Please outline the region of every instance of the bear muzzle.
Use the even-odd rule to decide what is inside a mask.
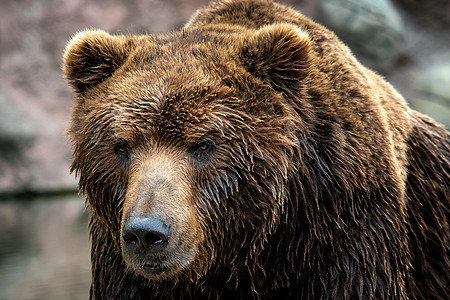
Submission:
[[[125,219],[121,233],[122,254],[126,263],[135,273],[148,278],[156,279],[162,277],[166,277],[171,275],[171,270],[177,268],[172,259],[174,250],[169,247],[173,238],[172,231],[172,226],[158,217],[150,216],[131,216]]]
[[[148,279],[155,280],[173,277],[195,260],[202,237],[192,197],[190,182],[191,174],[187,161],[179,154],[172,158],[173,152],[166,151],[160,149],[139,155],[141,159],[131,174],[122,212],[120,239],[122,256],[129,270]]]

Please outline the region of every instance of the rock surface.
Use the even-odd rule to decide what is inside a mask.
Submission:
[[[340,38],[351,48],[356,50],[366,57],[378,63],[380,68],[388,69],[398,59],[402,52],[405,45],[405,30],[403,21],[398,12],[389,0],[321,0],[319,3],[319,11],[323,24],[333,29]]]

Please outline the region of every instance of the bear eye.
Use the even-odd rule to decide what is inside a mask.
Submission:
[[[210,147],[209,143],[205,142],[202,142],[198,145],[197,150],[197,151],[201,151],[203,152],[207,150],[208,150],[209,146]]]
[[[119,160],[124,161],[129,159],[129,150],[127,144],[124,142],[120,142],[122,143],[119,143],[114,146],[114,152],[116,156]]]
[[[209,163],[210,160],[215,146],[213,141],[209,139],[205,139],[191,146],[189,150],[190,155],[195,161],[198,166],[204,166]]]

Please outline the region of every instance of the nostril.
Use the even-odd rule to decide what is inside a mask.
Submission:
[[[128,233],[124,235],[124,240],[125,242],[134,246],[139,246],[139,239],[135,234],[131,233]]]
[[[150,245],[155,244],[159,244],[163,242],[164,242],[165,237],[161,237],[161,236],[152,232],[150,232],[146,234],[144,238],[146,243],[146,244]]]
[[[122,235],[124,246],[130,251],[137,253],[144,251],[151,253],[155,253],[163,251],[169,243],[171,235],[171,227],[167,225],[160,219],[152,217],[147,218],[143,217],[131,217],[127,219],[122,231]]]

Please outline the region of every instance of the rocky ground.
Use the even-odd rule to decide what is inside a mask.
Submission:
[[[20,192],[25,190],[42,192],[75,189],[76,183],[74,176],[69,174],[71,151],[68,141],[64,134],[72,101],[71,91],[65,83],[60,70],[61,58],[66,42],[78,31],[87,28],[98,28],[115,33],[151,33],[168,31],[182,26],[197,8],[206,4],[208,0],[132,0],[128,1],[110,0],[2,0],[0,9],[0,194]],[[418,0],[319,0],[289,1],[281,1],[299,9],[305,14],[335,30],[343,40],[347,42],[361,60],[375,69],[393,83],[415,108],[433,116],[448,126],[450,121],[450,3],[445,0],[422,1]]]

